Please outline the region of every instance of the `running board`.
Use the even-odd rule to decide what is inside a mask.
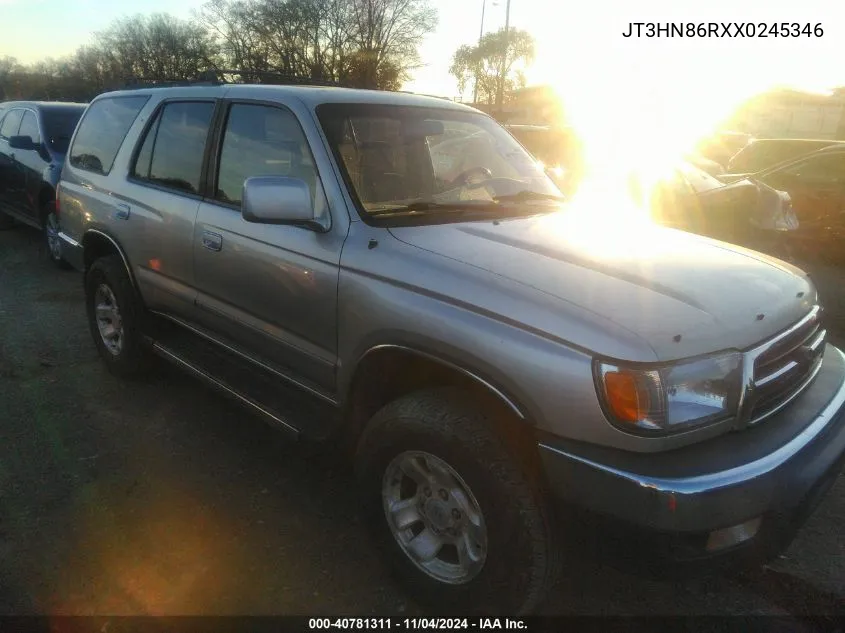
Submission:
[[[270,411],[260,404],[240,393],[206,371],[181,357],[175,352],[157,341],[152,341],[152,351],[162,358],[185,370],[209,385],[248,408],[273,426],[286,432],[295,438],[299,438],[301,431],[281,417]]]

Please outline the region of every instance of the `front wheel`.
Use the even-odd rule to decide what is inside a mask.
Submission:
[[[365,513],[379,545],[413,597],[436,610],[457,613],[523,613],[535,608],[555,578],[554,538],[542,488],[507,448],[508,444],[493,429],[493,422],[458,393],[447,388],[416,393],[390,403],[375,415],[363,433],[356,456],[356,469]]]

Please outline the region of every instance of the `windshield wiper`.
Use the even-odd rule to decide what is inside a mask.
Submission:
[[[499,202],[517,202],[537,200],[545,200],[561,202],[567,201],[565,197],[559,195],[547,194],[530,190],[523,190],[515,194],[512,194],[497,196],[494,199]]]
[[[441,203],[434,201],[417,201],[404,205],[398,205],[387,208],[374,210],[370,210],[369,213],[374,216],[398,213],[438,210],[483,210],[500,207],[497,202],[482,200],[476,200],[474,201],[462,201],[445,203]]]

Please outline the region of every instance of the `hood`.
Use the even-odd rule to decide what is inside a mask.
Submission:
[[[577,222],[564,212],[544,216],[493,221],[392,228],[391,233],[404,243],[483,270],[524,286],[600,317],[638,335],[653,349],[657,360],[673,360],[731,348],[746,349],[779,332],[800,319],[816,301],[816,290],[801,270],[759,253],[687,233],[644,223]],[[584,343],[567,338],[565,313],[561,317],[559,337],[584,347]],[[506,317],[518,320],[519,315],[510,314]]]

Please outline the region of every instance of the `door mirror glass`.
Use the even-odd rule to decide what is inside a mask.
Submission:
[[[304,180],[282,176],[257,176],[245,179],[242,194],[242,216],[248,222],[268,224],[294,225],[305,226],[322,232],[327,228],[316,219],[309,185]]]
[[[9,145],[11,149],[28,150],[34,150],[38,148],[30,136],[13,136],[9,138]]]

